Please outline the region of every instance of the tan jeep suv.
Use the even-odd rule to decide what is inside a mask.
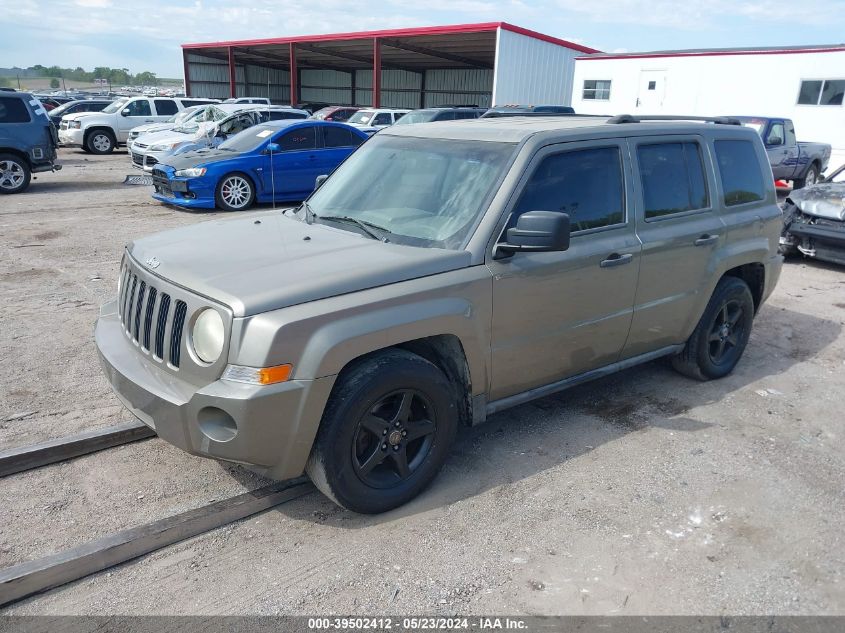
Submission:
[[[116,300],[102,307],[95,338],[106,373],[119,398],[162,438],[191,453],[239,463],[279,480],[308,473],[320,490],[340,504],[358,512],[381,512],[405,503],[423,490],[444,463],[458,426],[477,424],[494,412],[666,355],[682,373],[701,379],[720,378],[733,370],[748,342],[754,316],[777,282],[781,263],[777,250],[782,218],[764,148],[758,134],[730,119],[676,121],[572,116],[499,118],[390,127],[363,144],[295,211],[253,214],[175,229],[127,245]]]

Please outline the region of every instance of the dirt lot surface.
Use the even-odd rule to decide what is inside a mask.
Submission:
[[[498,414],[485,425],[462,433],[443,472],[427,492],[406,507],[379,517],[366,517],[342,511],[317,493],[7,608],[5,614],[311,614],[322,613],[701,614],[845,614],[845,361],[845,269],[797,260],[786,264],[777,290],[757,318],[748,350],[733,376],[710,383],[692,382],[657,362]],[[166,208],[151,200],[148,187],[120,184],[130,169],[125,152],[101,158],[63,149],[63,172],[40,175],[28,193],[0,200],[0,450],[131,419],[112,394],[100,370],[91,339],[99,304],[113,296],[122,245],[134,237],[214,217]],[[186,455],[156,438],[0,480],[0,568],[35,558],[114,532],[266,484],[238,468]]]

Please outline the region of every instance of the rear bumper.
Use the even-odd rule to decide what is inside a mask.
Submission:
[[[199,387],[163,371],[154,365],[125,334],[116,311],[116,301],[102,306],[95,328],[95,341],[102,367],[117,397],[138,419],[155,430],[160,438],[194,455],[244,464],[261,473],[277,479],[287,479],[302,475],[324,406],[334,382],[334,376],[312,380],[295,380],[271,386],[256,386],[221,380]]]

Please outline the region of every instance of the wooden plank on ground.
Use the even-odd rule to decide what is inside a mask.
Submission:
[[[0,477],[74,458],[123,444],[149,438],[155,436],[155,432],[139,421],[125,424],[87,431],[76,435],[61,438],[34,445],[10,449],[0,452]]]
[[[0,571],[0,606],[7,604],[81,578],[252,515],[315,491],[313,486],[305,477],[274,484],[144,525],[119,532],[43,558],[19,564]]]

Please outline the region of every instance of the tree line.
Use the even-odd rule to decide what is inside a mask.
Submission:
[[[26,68],[0,69],[0,74],[9,77],[20,76],[21,78],[42,77],[70,80],[88,83],[93,83],[95,79],[106,79],[112,86],[131,85],[145,85],[154,86],[159,84],[159,79],[154,72],[144,71],[133,75],[127,68],[94,67],[93,71],[87,71],[81,67],[71,68],[62,68],[58,66],[51,66],[36,65]],[[0,85],[4,85],[3,77],[0,77]]]

